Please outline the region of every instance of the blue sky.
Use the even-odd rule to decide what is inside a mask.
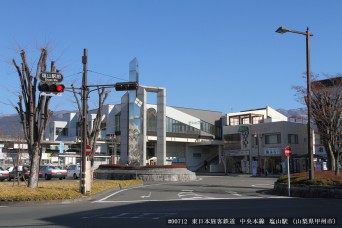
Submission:
[[[31,1],[0,1],[1,40],[0,45],[0,78],[1,82],[0,115],[17,113],[13,107],[18,100],[17,95],[20,89],[18,77],[10,62],[12,58],[19,60],[19,50],[25,49],[29,57],[29,61],[34,70],[41,46],[49,49],[49,61],[54,60],[64,76],[64,83],[67,87],[71,84],[80,85],[82,76],[81,58],[84,48],[88,48],[89,60],[89,84],[113,84],[120,81],[128,80],[128,64],[135,56],[139,62],[141,85],[165,87],[167,91],[167,105],[217,111],[225,113],[270,106],[276,109],[280,108],[289,109],[303,107],[303,103],[297,103],[292,85],[307,85],[302,74],[306,72],[305,36],[288,33],[282,35],[274,32],[281,25],[291,29],[305,31],[308,25],[314,35],[311,39],[311,69],[313,73],[335,75],[342,72],[342,29],[342,1],[336,0],[285,0],[258,0],[113,0],[91,1],[87,0]],[[50,108],[55,111],[62,110],[76,110],[73,95],[66,91],[62,97],[54,97]],[[112,91],[106,103],[119,103],[122,92]],[[96,93],[91,93],[90,108],[96,107],[95,103]],[[153,104],[156,95],[150,95],[149,99]]]

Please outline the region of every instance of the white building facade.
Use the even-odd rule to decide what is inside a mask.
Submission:
[[[195,171],[202,167],[205,159],[209,161],[217,158],[222,149],[222,134],[221,121],[222,113],[213,111],[202,110],[165,106],[165,139],[166,143],[165,160],[165,164],[183,164],[187,166],[189,170]],[[122,103],[118,105],[105,105],[100,134],[98,139],[95,157],[95,164],[112,163],[125,164],[130,163],[128,153],[122,149],[122,137],[128,137],[121,134],[127,126],[121,122],[126,119],[122,117]],[[66,113],[60,120],[56,121],[50,122],[46,146],[45,153],[50,153],[54,154],[46,157],[59,157],[59,163],[65,164],[80,163],[80,149],[78,145],[81,135],[77,113]],[[157,113],[158,105],[150,104],[145,105],[146,111],[145,125],[146,132],[143,136],[145,139],[145,159],[141,160],[141,165],[157,164],[158,148],[157,121]],[[89,127],[92,128],[92,121],[97,110],[91,110],[89,116]],[[62,152],[60,148],[61,142],[65,146]],[[50,150],[51,145],[55,145],[55,151]],[[143,153],[142,149],[139,153]]]
[[[286,158],[284,154],[284,148],[289,145],[292,150],[292,158],[290,168],[292,172],[297,172],[306,170],[308,164],[305,156],[307,153],[307,124],[290,122],[289,123],[288,118],[270,107],[266,108],[251,110],[228,114],[224,116],[223,137],[224,146],[222,155],[227,165],[227,173],[249,173],[256,175],[283,174],[287,169],[286,162]]]

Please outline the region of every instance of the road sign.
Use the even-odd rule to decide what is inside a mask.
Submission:
[[[291,150],[290,146],[286,146],[288,147],[285,147],[285,155],[288,157],[292,156],[291,155]]]
[[[63,81],[63,75],[61,73],[53,72],[42,72],[40,75],[40,77],[41,81],[46,82],[59,82]]]
[[[60,142],[59,149],[59,153],[62,154],[64,153],[64,142]]]
[[[86,145],[86,156],[90,156],[92,151],[91,150],[91,146],[90,145]]]

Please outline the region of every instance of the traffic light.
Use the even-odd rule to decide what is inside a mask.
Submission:
[[[138,86],[138,83],[136,82],[118,82],[120,83],[116,83],[115,86],[116,91],[120,91],[133,90],[137,90]]]
[[[39,91],[46,92],[52,92],[59,93],[64,92],[65,86],[62,84],[56,84],[54,83],[50,84],[43,82],[41,82],[38,87]]]

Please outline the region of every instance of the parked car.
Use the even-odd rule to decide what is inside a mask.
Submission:
[[[7,171],[12,172],[12,171],[14,167],[13,166],[11,167],[6,168]]]
[[[65,179],[67,175],[67,171],[66,169],[62,169],[61,167],[53,165],[44,165],[40,167],[40,171],[42,172],[41,176],[45,178],[46,180],[50,180],[52,178],[59,178],[60,180]]]
[[[30,171],[31,167],[29,165],[25,165],[20,168],[18,166],[12,167],[10,167],[7,169],[12,171],[9,171],[9,176],[8,180],[10,181],[18,177],[21,179],[19,180],[28,180],[30,176]],[[41,174],[40,170],[38,173],[39,177]]]
[[[80,176],[81,168],[80,170],[80,165],[70,165],[69,167],[68,165],[67,172],[67,177],[74,178],[74,179],[78,179]]]
[[[9,171],[4,169],[1,167],[0,168],[0,181],[3,181],[9,178]]]

